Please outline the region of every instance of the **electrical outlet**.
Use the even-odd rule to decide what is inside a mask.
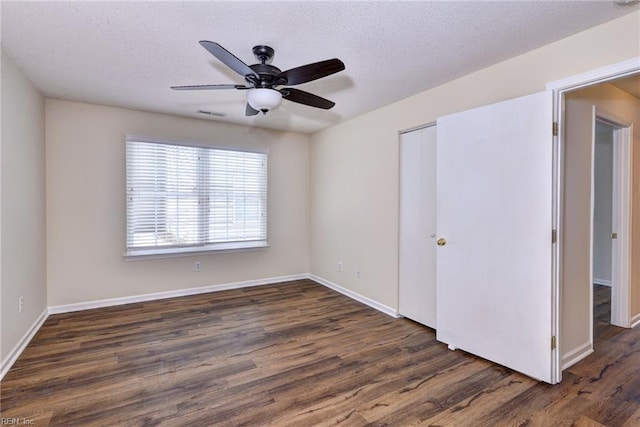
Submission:
[[[24,309],[24,297],[22,296],[20,296],[18,302],[18,313],[21,315]]]
[[[356,270],[355,272],[355,276],[356,278],[360,278],[361,276],[361,274],[359,270]]]
[[[343,271],[343,263],[342,261],[338,261],[337,264],[337,268],[336,266],[337,271]]]
[[[196,261],[194,264],[194,269],[196,272],[200,272],[202,268],[202,264],[201,261]]]

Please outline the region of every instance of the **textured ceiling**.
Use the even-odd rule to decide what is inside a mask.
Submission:
[[[383,1],[267,2],[1,2],[1,47],[47,97],[147,110],[277,129],[313,132],[386,105],[464,75],[636,10],[639,5],[621,6],[611,1],[417,2]],[[171,91],[170,85],[242,83],[244,79],[223,65],[197,43],[202,39],[218,42],[248,64],[256,63],[250,49],[257,44],[269,44],[276,52],[272,64],[284,70],[308,63],[336,57],[346,63],[346,70],[332,76],[296,87],[336,101],[336,108],[326,111],[284,101],[280,107],[264,116],[244,117],[245,93],[241,91]],[[198,108],[227,115],[223,118],[198,114]]]

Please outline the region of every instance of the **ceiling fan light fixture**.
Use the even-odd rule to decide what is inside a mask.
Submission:
[[[278,90],[267,88],[255,88],[247,90],[247,101],[251,107],[258,111],[265,113],[279,106],[283,95]]]
[[[309,82],[332,75],[345,69],[344,63],[340,60],[335,58],[308,64],[283,71],[276,67],[268,64],[275,51],[270,46],[260,45],[253,47],[254,54],[260,63],[249,66],[217,43],[205,40],[199,43],[216,58],[232,70],[244,77],[245,85],[227,84],[171,86],[172,90],[211,90],[226,89],[247,90],[247,102],[245,108],[245,117],[256,116],[260,111],[264,114],[279,106],[282,99],[292,102],[322,109],[329,109],[335,106],[334,102],[305,91],[289,87],[275,90],[275,87],[284,85],[291,86]]]

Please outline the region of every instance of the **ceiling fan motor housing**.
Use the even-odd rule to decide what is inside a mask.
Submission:
[[[287,84],[286,78],[278,77],[281,73],[280,69],[274,66],[266,64],[255,64],[249,66],[255,73],[259,75],[259,79],[254,75],[249,75],[245,76],[245,80],[254,87],[271,88],[277,85],[283,85]]]

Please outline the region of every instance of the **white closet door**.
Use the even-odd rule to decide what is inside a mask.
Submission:
[[[436,328],[436,247],[435,243],[436,221],[435,215],[436,185],[436,127],[433,126],[401,134],[400,195],[400,215],[399,314],[432,328]]]
[[[532,95],[439,118],[437,124],[437,198],[438,238],[446,239],[445,245],[437,248],[437,339],[450,345],[511,368],[537,379],[551,383],[552,363],[552,165],[553,158],[552,123],[552,100],[550,91]]]

